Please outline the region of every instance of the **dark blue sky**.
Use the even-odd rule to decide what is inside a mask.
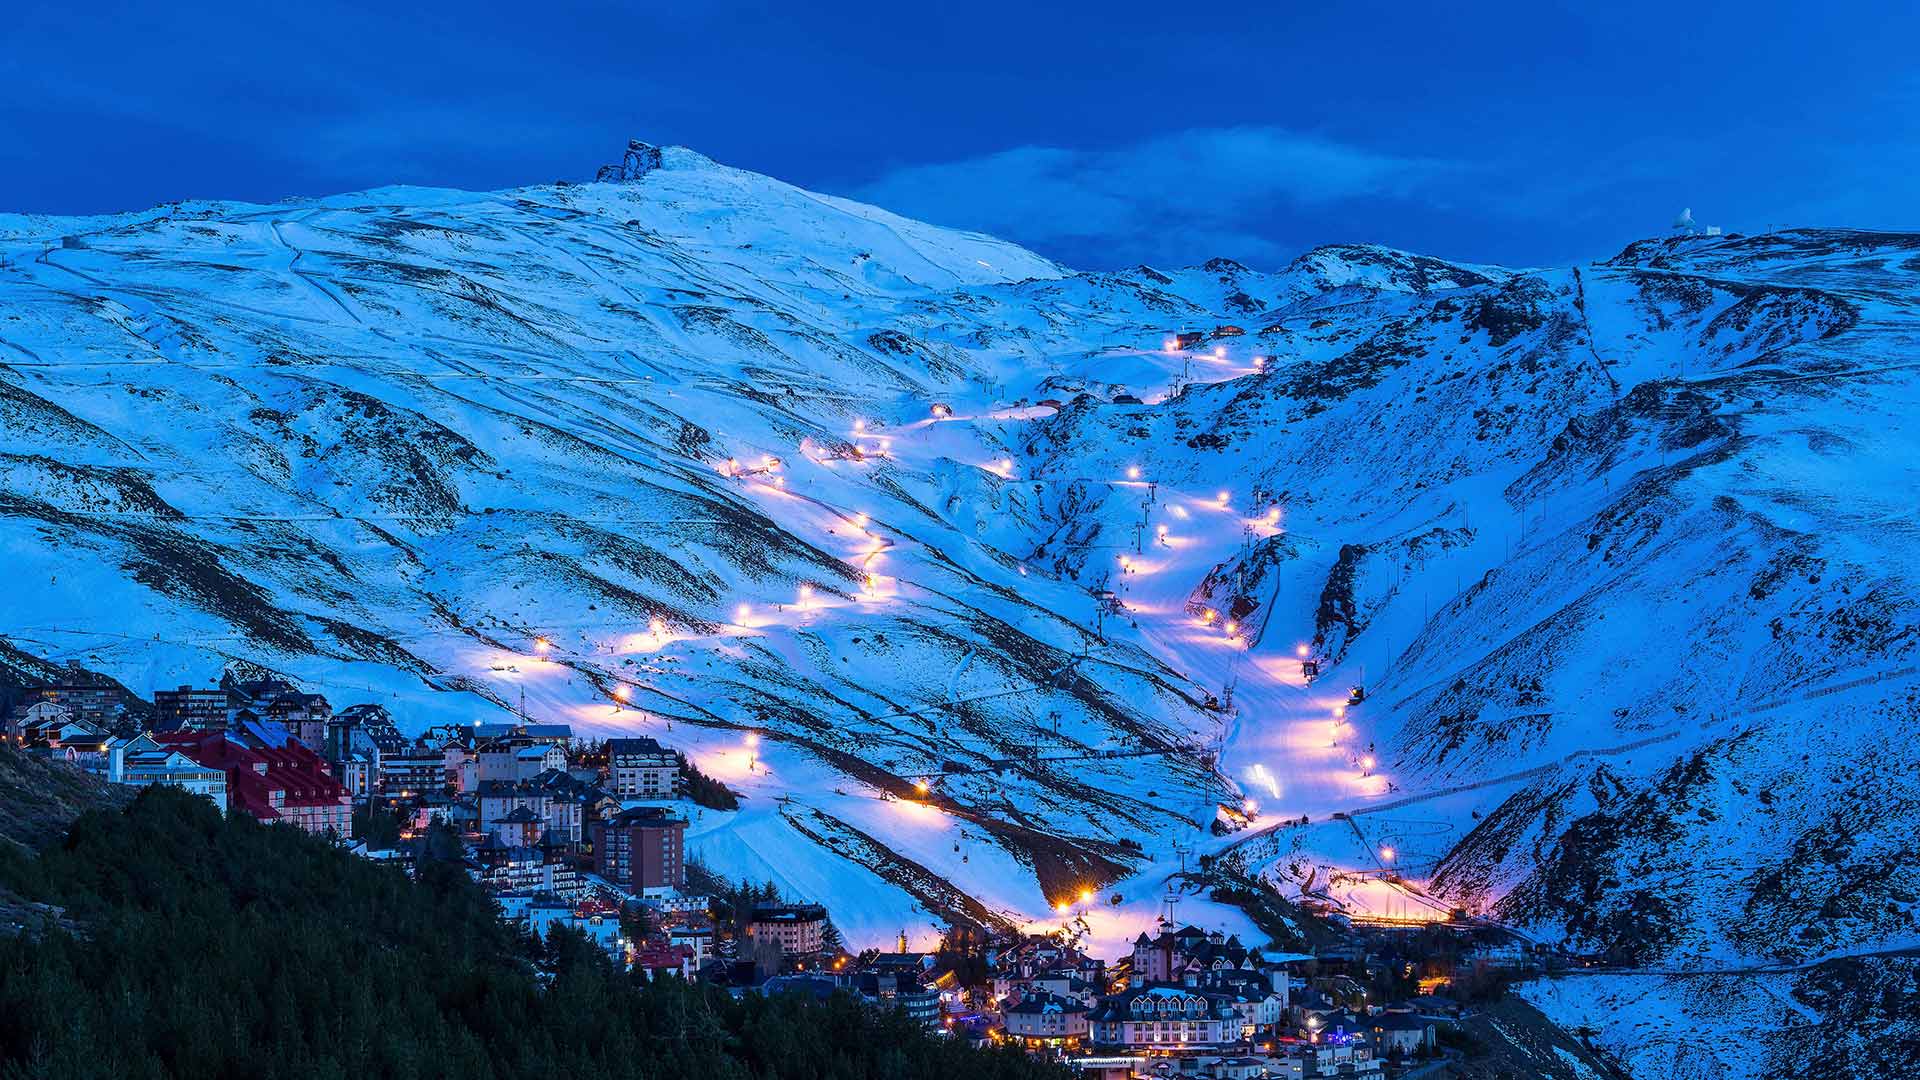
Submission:
[[[1684,205],[1702,222],[1747,231],[1775,222],[1914,228],[1920,156],[1920,10],[1914,5],[1612,3],[1495,5],[1111,3],[1068,10],[1041,3],[891,4],[811,10],[801,5],[512,3],[58,4],[12,4],[0,45],[0,210],[76,213],[131,209],[189,196],[268,200],[406,182],[485,189],[588,176],[632,137],[691,146],[721,161],[938,222],[993,231],[1079,267],[1192,263],[1220,253],[1269,266],[1319,242],[1374,241],[1456,258],[1538,265],[1602,256],[1664,227]]]

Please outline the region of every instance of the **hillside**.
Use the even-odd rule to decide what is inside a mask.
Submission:
[[[928,1033],[902,1013],[874,1010],[844,993],[823,1004],[804,994],[735,999],[723,989],[664,978],[658,984],[630,978],[583,936],[558,930],[544,946],[516,936],[458,864],[424,859],[419,882],[312,836],[222,815],[199,797],[156,786],[124,812],[97,811],[79,818],[63,841],[30,860],[0,859],[0,883],[72,911],[88,935],[0,936],[0,1060],[10,1074],[59,1077],[190,1077],[290,1075],[513,1078],[579,1074],[647,1080],[694,1075],[722,1078],[1051,1078],[1062,1074],[1014,1049],[982,1051]]]
[[[3,635],[32,658],[77,658],[135,688],[206,680],[232,660],[280,671],[341,703],[384,700],[411,728],[515,713],[661,737],[746,798],[739,813],[702,812],[692,852],[718,871],[827,901],[851,942],[926,941],[944,921],[1041,925],[1087,888],[1089,932],[1110,953],[1163,910],[1166,879],[1202,854],[1281,891],[1366,915],[1413,916],[1461,905],[1619,967],[1796,963],[1920,942],[1916,866],[1912,412],[1918,236],[1829,230],[1651,240],[1582,267],[1511,271],[1356,245],[1319,249],[1270,274],[1223,259],[1184,269],[1075,274],[1007,243],[927,226],[728,168],[686,150],[636,146],[597,182],[483,193],[397,188],[266,206],[196,202],[89,220],[0,217],[0,548],[19,571]],[[1188,895],[1179,914],[1255,935],[1245,915]]]

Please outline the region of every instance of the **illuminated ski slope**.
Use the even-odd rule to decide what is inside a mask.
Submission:
[[[635,181],[480,193],[391,189],[266,207],[207,203],[83,220],[0,218],[1,549],[14,572],[4,637],[34,654],[106,670],[140,691],[210,679],[228,662],[279,669],[341,704],[385,700],[410,728],[524,712],[597,732],[653,733],[747,796],[739,813],[699,815],[692,852],[715,869],[828,903],[850,944],[930,940],[947,918],[1026,926],[1081,919],[1109,955],[1162,914],[1168,877],[1205,856],[1360,913],[1406,918],[1462,902],[1549,937],[1664,953],[1766,951],[1805,932],[1870,941],[1904,930],[1897,902],[1825,929],[1816,912],[1851,879],[1802,879],[1825,805],[1843,806],[1861,859],[1910,832],[1897,795],[1912,720],[1881,682],[1823,699],[1814,690],[1910,666],[1911,489],[1911,242],[1902,236],[1815,233],[1654,243],[1582,269],[1510,273],[1364,247],[1323,248],[1272,275],[1220,261],[1184,270],[1074,274],[1001,241],[933,228],[671,151]],[[1661,937],[1632,942],[1581,913],[1650,902],[1666,910]],[[1245,917],[1187,893],[1175,916],[1257,937]],[[1569,908],[1557,897],[1586,880],[1619,882]],[[1821,723],[1836,700],[1872,723]],[[1187,351],[1168,338],[1235,326]],[[1301,678],[1301,645],[1323,665],[1312,687]],[[1251,811],[1246,829],[1217,837],[1212,824]],[[1563,842],[1576,819],[1607,845]]]

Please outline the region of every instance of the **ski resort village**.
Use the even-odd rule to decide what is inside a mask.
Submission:
[[[1115,901],[1089,886],[1061,901],[1053,916],[1024,926],[958,921],[916,950],[904,929],[886,949],[848,943],[826,903],[785,894],[778,882],[730,881],[688,855],[688,834],[740,809],[740,796],[652,737],[581,738],[565,723],[508,722],[438,726],[409,738],[380,703],[332,709],[328,699],[271,676],[155,691],[150,701],[133,698],[112,681],[75,668],[57,683],[32,688],[7,715],[5,738],[27,754],[122,786],[175,786],[213,801],[222,811],[311,833],[410,872],[420,857],[455,857],[496,901],[502,918],[539,940],[558,930],[579,933],[639,977],[702,980],[742,992],[856,995],[882,1009],[899,1009],[936,1034],[980,1044],[1012,1043],[1092,1077],[1401,1076],[1473,1043],[1461,1020],[1496,1004],[1515,979],[1564,969],[1573,958],[1468,917],[1339,919],[1309,952],[1248,944],[1237,935],[1176,922],[1179,889],[1166,894],[1160,919],[1111,957],[1095,950],[1094,924]],[[933,805],[924,784],[917,805]]]
[[[720,1001],[851,1000],[994,1058],[1090,1079],[1894,1076],[1920,1034],[1920,666],[1912,417],[1920,398],[1920,236],[1817,228],[1722,234],[1691,222],[1568,267],[1503,268],[1361,245],[1318,247],[1269,272],[1231,261],[1080,273],[1013,244],[808,191],[680,149],[635,142],[591,180],[486,192],[403,186],[262,205],[201,200],[100,217],[0,216],[0,694],[7,768],[82,784],[131,821],[186,791],[275,837],[297,831],[422,888],[456,866],[536,957],[590,943],[628,984],[686,983]],[[0,892],[0,931],[69,917]]]

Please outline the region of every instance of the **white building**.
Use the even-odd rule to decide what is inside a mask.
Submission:
[[[174,748],[162,747],[146,734],[129,738],[115,738],[108,741],[103,760],[104,778],[110,782],[142,787],[152,784],[173,786],[211,799],[224,815],[228,807],[226,774],[219,769],[201,765]]]

